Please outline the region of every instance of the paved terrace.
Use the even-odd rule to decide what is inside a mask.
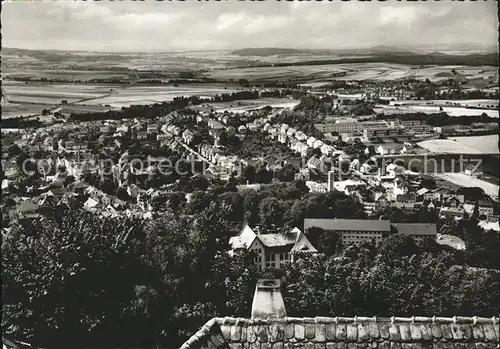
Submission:
[[[179,349],[293,349],[330,349],[339,348],[346,349],[369,348],[398,349],[421,349],[432,348],[453,349],[478,348],[499,348],[499,318],[457,317],[452,318],[438,317],[413,317],[409,318],[397,317],[388,318],[366,317],[327,317],[301,318],[287,317],[279,319],[252,319],[226,317],[213,319],[208,322]]]

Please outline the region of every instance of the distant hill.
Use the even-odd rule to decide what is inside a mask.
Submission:
[[[232,51],[232,54],[240,56],[260,56],[287,55],[306,55],[331,54],[334,52],[331,50],[323,50],[303,49],[281,48],[246,48],[242,49]]]

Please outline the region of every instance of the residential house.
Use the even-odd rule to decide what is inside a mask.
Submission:
[[[39,217],[39,213],[38,212],[40,206],[31,199],[26,199],[28,200],[22,200],[17,203],[16,207],[17,215],[18,219],[35,219]]]
[[[479,215],[486,215],[484,216],[493,215],[494,213],[494,208],[492,203],[488,201],[484,200],[480,200],[478,203],[478,209]]]
[[[308,145],[302,142],[296,140],[292,140],[290,148],[301,155],[302,157],[306,156],[308,151],[310,148]]]
[[[467,175],[471,176],[480,177],[482,174],[483,173],[476,168],[478,167],[473,165],[469,165],[465,168],[464,173]]]
[[[314,147],[314,145],[317,140],[317,139],[311,136],[311,137],[308,138],[306,142],[307,145],[311,147]]]
[[[147,134],[157,134],[158,132],[159,125],[155,124],[151,124],[147,126],[146,130]]]
[[[84,209],[85,209],[92,212],[96,212],[100,204],[97,198],[89,197],[87,200],[84,204]]]
[[[236,186],[238,192],[241,192],[245,190],[252,190],[259,191],[261,188],[261,184],[249,184],[247,181],[247,184],[237,185]]]
[[[278,133],[278,142],[283,143],[281,144],[285,144],[287,141],[287,135],[285,131],[281,130]]]
[[[463,219],[465,215],[465,211],[463,208],[449,207],[441,207],[440,211],[439,212],[440,216],[442,216],[455,219]]]
[[[136,137],[138,139],[146,139],[148,134],[147,133],[147,132],[142,131],[138,131]]]
[[[465,201],[465,199],[464,195],[448,194],[442,194],[442,199],[441,197],[442,204],[443,206],[450,207],[458,207],[462,205]]]
[[[295,134],[295,138],[299,141],[303,141],[301,142],[307,141],[308,138],[306,134],[305,133],[301,131],[297,131]]]
[[[210,119],[208,121],[208,127],[211,129],[217,130],[221,130],[224,129],[224,125],[220,122],[216,120]]]
[[[312,219],[306,218],[304,221],[304,231],[313,227],[321,228],[327,231],[331,231],[340,234],[341,238],[342,244],[347,245],[354,244],[358,245],[364,242],[370,242],[374,241],[376,244],[380,244],[383,238],[391,233],[390,222],[387,220],[372,220],[350,219]]]
[[[182,134],[182,138],[185,144],[190,144],[194,136],[194,135],[190,130],[186,129]]]
[[[368,185],[364,182],[359,180],[345,180],[343,181],[335,181],[333,182],[333,186],[335,190],[343,192],[347,195],[350,195],[353,191],[361,189],[366,189]]]
[[[311,193],[324,193],[328,192],[328,187],[326,183],[320,183],[312,181],[306,181],[306,183],[305,183]]]
[[[441,193],[438,191],[428,191],[423,194],[423,200],[426,201],[430,201],[432,202],[437,201],[441,201]]]
[[[230,238],[229,242],[233,253],[241,249],[250,251],[255,254],[254,261],[259,267],[259,269],[281,269],[288,263],[294,262],[296,253],[318,253],[317,249],[312,245],[305,235],[297,227],[289,231],[285,231],[268,233],[261,233],[259,228],[252,229],[246,224],[238,235]]]
[[[427,238],[436,239],[438,233],[437,231],[436,224],[424,223],[391,223],[391,225],[396,231],[398,233],[410,236],[418,243],[420,243]]]
[[[105,125],[99,128],[99,132],[102,134],[106,135],[110,133],[110,127]]]
[[[295,173],[294,178],[296,180],[300,180],[309,181],[311,177],[310,170],[307,168],[303,168],[297,173]]]
[[[401,209],[414,209],[416,201],[416,195],[411,193],[407,193],[405,194],[401,194],[396,196],[396,204],[395,206]]]

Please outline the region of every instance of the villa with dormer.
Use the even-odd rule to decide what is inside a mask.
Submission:
[[[293,262],[295,253],[318,253],[318,251],[310,242],[302,231],[296,227],[290,230],[262,233],[258,227],[252,229],[246,224],[238,235],[230,238],[229,242],[232,248],[233,253],[239,250],[247,250],[255,253],[255,261],[258,265],[260,270],[267,269],[281,269],[287,263]]]

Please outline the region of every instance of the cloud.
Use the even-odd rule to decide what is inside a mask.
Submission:
[[[452,44],[469,43],[496,43],[498,21],[496,14],[496,2],[473,2],[455,3],[445,2],[397,3],[367,2],[298,2],[271,1],[261,2],[161,2],[120,2],[66,1],[50,2],[46,1],[12,2],[3,3],[2,20],[3,45],[39,49],[48,48],[123,51],[211,49],[231,49],[245,47],[263,47],[354,48],[375,45],[433,44],[438,45],[443,42]]]
[[[217,18],[216,23],[216,27],[217,31],[224,31],[231,28],[235,25],[241,22],[245,19],[245,15],[241,13],[223,13]]]
[[[422,12],[422,9],[415,6],[411,7],[405,7],[385,6],[380,9],[379,16],[379,21],[381,25],[388,25],[409,26],[418,19]]]

